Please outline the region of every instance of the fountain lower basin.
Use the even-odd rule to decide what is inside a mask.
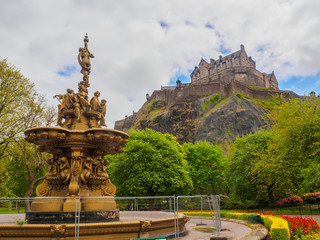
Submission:
[[[175,230],[174,217],[173,213],[163,212],[124,211],[120,213],[121,220],[116,222],[92,223],[79,223],[79,239],[84,240],[94,239],[105,240],[115,240],[135,238],[143,238],[159,236],[174,236]],[[0,224],[0,240],[4,239],[8,240],[31,239],[43,240],[52,239],[64,239],[68,240],[75,239],[75,224],[26,224],[21,226],[8,222],[8,217],[0,216],[0,223],[6,223],[4,224]],[[178,219],[178,228],[181,234],[186,234],[185,224],[190,219],[183,214],[179,214]]]

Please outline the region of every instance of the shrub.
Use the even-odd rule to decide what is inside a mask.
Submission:
[[[282,199],[278,200],[276,203],[277,206],[281,207],[298,206],[303,204],[303,201],[301,197],[297,196],[292,196]]]
[[[270,231],[271,238],[274,240],[290,240],[290,232],[288,222],[284,219],[278,216],[266,215],[262,215],[262,217],[264,224]]]
[[[302,195],[302,198],[304,202],[311,203],[316,203],[320,202],[320,192],[315,192],[317,193],[306,193]]]

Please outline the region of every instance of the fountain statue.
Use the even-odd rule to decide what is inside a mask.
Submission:
[[[68,88],[65,94],[60,94],[53,96],[59,100],[57,127],[38,127],[25,130],[26,140],[37,145],[39,150],[43,152],[51,153],[53,157],[47,161],[49,166],[49,172],[45,175],[45,179],[36,189],[37,198],[31,203],[31,211],[26,216],[28,223],[50,223],[55,220],[67,222],[74,222],[74,217],[77,201],[80,196],[81,222],[97,222],[114,221],[119,219],[119,212],[116,208],[115,200],[111,198],[96,198],[107,196],[115,197],[116,187],[111,183],[106,169],[109,162],[103,158],[106,154],[120,153],[127,142],[128,137],[126,133],[106,128],[105,118],[107,101],[105,99],[99,100],[100,92],[96,91],[90,101],[88,96],[89,78],[91,70],[90,58],[94,57],[88,48],[89,40],[87,34],[84,39],[84,48],[79,48],[78,59],[84,79],[78,85],[78,93]],[[49,200],[43,197],[57,197]]]
[[[31,204],[31,211],[26,212],[25,217],[28,224],[19,225],[9,224],[0,224],[0,240],[35,239],[74,239],[78,236],[81,240],[92,239],[103,239],[107,240],[140,238],[156,236],[169,236],[173,237],[178,229],[182,233],[186,233],[185,223],[190,219],[182,214],[167,212],[150,212],[122,211],[120,220],[120,212],[116,207],[115,196],[116,188],[110,180],[107,171],[108,161],[104,159],[105,155],[118,153],[122,152],[129,136],[123,132],[106,128],[105,118],[106,114],[106,99],[100,100],[100,91],[95,91],[93,97],[89,99],[88,91],[91,68],[90,59],[94,57],[88,48],[89,40],[87,34],[84,39],[84,48],[79,49],[78,59],[83,77],[79,83],[77,93],[71,89],[67,89],[66,93],[53,96],[59,101],[57,127],[37,127],[25,130],[26,140],[37,145],[40,152],[52,153],[52,158],[47,160],[49,170],[44,180],[36,189],[36,195]]]

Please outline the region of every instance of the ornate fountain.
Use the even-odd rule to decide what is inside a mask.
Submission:
[[[65,94],[53,96],[61,102],[58,106],[58,127],[38,127],[25,130],[26,140],[37,145],[40,151],[51,153],[53,157],[48,160],[49,170],[44,180],[36,189],[37,197],[31,202],[31,210],[25,214],[28,224],[21,225],[11,224],[0,224],[0,240],[35,239],[74,239],[77,235],[81,240],[92,239],[103,239],[107,240],[139,238],[158,236],[174,236],[177,228],[182,233],[186,233],[185,225],[189,218],[178,213],[162,212],[145,212],[125,211],[121,212],[123,218],[119,222],[119,211],[116,207],[116,203],[114,199],[116,188],[111,182],[106,170],[109,161],[104,159],[104,155],[120,153],[127,142],[128,137],[126,133],[101,127],[105,126],[106,100],[99,100],[100,92],[96,91],[90,101],[88,94],[90,72],[91,68],[90,59],[94,57],[88,49],[88,36],[84,37],[84,48],[80,48],[78,58],[83,79],[78,85],[78,93],[68,88]],[[80,217],[80,221],[74,221]],[[75,215],[80,212],[80,216]]]
[[[57,127],[39,127],[27,129],[25,133],[27,141],[36,144],[41,152],[51,153],[53,157],[48,160],[49,172],[45,175],[45,179],[36,189],[37,198],[31,203],[31,211],[26,214],[26,220],[30,223],[74,222],[74,216],[77,205],[81,210],[81,222],[99,222],[114,221],[119,219],[119,212],[116,208],[115,200],[111,198],[98,198],[96,197],[115,196],[116,188],[111,182],[106,169],[108,161],[104,159],[104,155],[120,153],[127,142],[128,137],[126,133],[106,128],[105,118],[106,112],[106,99],[99,100],[100,92],[96,91],[90,101],[88,96],[89,78],[91,70],[90,58],[94,58],[88,48],[89,40],[87,34],[84,39],[84,47],[79,49],[78,59],[84,79],[78,85],[78,92],[76,93],[71,89],[67,89],[65,94],[55,95],[59,102]]]

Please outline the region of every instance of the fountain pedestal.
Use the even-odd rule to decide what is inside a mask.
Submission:
[[[106,105],[106,100],[99,100],[100,92],[96,91],[90,101],[88,96],[89,76],[91,67],[90,58],[94,57],[90,52],[88,48],[88,37],[86,36],[84,40],[84,48],[80,48],[78,58],[79,63],[82,68],[83,80],[78,85],[78,94],[71,89],[67,89],[67,93],[54,96],[61,102],[58,106],[58,124],[61,127],[38,127],[25,130],[26,141],[37,144],[39,151],[50,153],[54,156],[47,161],[49,166],[49,172],[45,175],[45,179],[36,189],[37,198],[31,204],[31,212],[28,212],[26,216],[28,222],[32,222],[37,219],[41,219],[42,223],[48,223],[55,219],[63,219],[63,222],[74,222],[74,218],[70,217],[79,209],[85,220],[80,219],[81,222],[94,222],[102,220],[107,221],[119,219],[119,212],[116,208],[116,204],[114,199],[116,188],[111,182],[106,169],[109,162],[103,156],[110,154],[120,153],[127,142],[128,135],[123,132],[101,127],[105,125]],[[41,218],[41,214],[46,217]]]
[[[75,222],[73,217],[66,218],[68,212],[72,217],[79,207],[83,218],[79,220],[82,222],[91,222],[117,220],[119,219],[119,212],[116,208],[116,203],[114,197],[117,188],[112,184],[106,171],[108,161],[103,159],[104,155],[120,152],[127,141],[128,135],[122,132],[110,129],[97,128],[93,128],[85,130],[72,130],[56,127],[39,127],[26,130],[25,132],[27,141],[37,144],[42,151],[48,152],[53,154],[53,158],[49,160],[49,171],[46,175],[44,181],[37,187],[36,192],[38,197],[31,203],[31,211],[26,214],[29,223],[36,221],[35,218],[41,219],[41,223],[51,223],[53,218],[57,218],[66,222],[70,221]],[[41,212],[44,217],[39,218]],[[61,217],[58,216],[60,211]]]

